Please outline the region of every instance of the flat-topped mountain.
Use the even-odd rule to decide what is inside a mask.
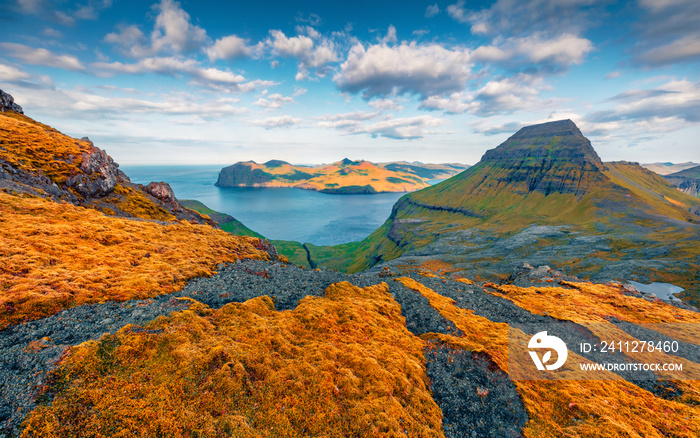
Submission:
[[[465,170],[469,166],[456,164],[435,164],[373,163],[364,160],[354,161],[347,158],[334,163],[314,166],[293,165],[282,160],[271,160],[262,164],[251,161],[236,163],[221,170],[216,185],[222,187],[288,187],[315,190],[326,193],[349,194],[367,194],[385,192],[408,192],[429,186],[429,180],[447,178]]]
[[[487,151],[479,162],[462,173],[436,185],[405,195],[396,203],[388,221],[362,242],[332,247],[306,246],[315,265],[356,271],[380,264],[405,268],[437,264],[446,272],[460,274],[477,272],[485,278],[499,278],[500,272],[508,271],[521,262],[567,269],[577,275],[600,280],[666,281],[685,288],[688,299],[697,300],[700,284],[694,273],[700,251],[696,243],[700,238],[700,199],[682,193],[658,175],[632,162],[602,163],[595,151],[573,122],[566,120],[523,128],[495,149]]]
[[[681,171],[687,169],[698,166],[700,165],[700,163],[689,162],[683,163],[679,163],[675,164],[670,162],[663,162],[649,163],[641,164],[641,166],[652,171],[661,175],[667,175]]]

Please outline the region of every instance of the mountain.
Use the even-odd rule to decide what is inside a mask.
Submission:
[[[683,192],[692,196],[700,196],[700,165],[689,168],[673,173],[665,175],[664,178]]]
[[[676,164],[669,162],[658,162],[656,163],[651,163],[641,164],[641,166],[645,168],[661,175],[666,175],[677,172],[694,167],[698,166],[700,164],[692,162],[680,163]]]
[[[271,160],[263,164],[259,164],[252,161],[236,163],[221,170],[216,185],[222,187],[292,187],[319,191],[324,193],[347,194],[367,194],[385,192],[408,192],[428,186],[430,180],[450,177],[464,170],[467,166],[455,164],[437,164],[373,163],[364,160],[354,161],[346,158],[341,161],[326,165],[310,166],[295,166],[280,160]]]
[[[700,199],[683,194],[658,175],[631,162],[603,163],[589,142],[570,119],[523,128],[496,148],[486,152],[479,162],[462,173],[434,186],[405,195],[396,203],[388,220],[368,238],[360,242],[330,247],[307,246],[314,265],[357,272],[377,265],[418,269],[427,266],[441,266],[441,272],[497,279],[524,260],[534,265],[550,265],[584,277],[601,281],[616,280],[661,281],[673,283],[686,289],[685,298],[697,302],[700,283],[695,267],[700,261],[700,250],[695,243],[700,237]]]
[[[697,327],[700,313],[680,303],[670,304],[621,284],[593,284],[543,266],[521,265],[500,284],[439,273],[451,265],[428,259],[420,271],[400,271],[388,265],[354,275],[321,269],[304,269],[279,260],[267,242],[254,237],[234,236],[211,225],[208,215],[241,231],[243,225],[196,202],[184,203],[202,211],[202,222],[154,218],[159,207],[142,186],[128,186],[125,175],[117,176],[114,192],[122,185],[133,190],[119,197],[110,197],[110,171],[89,171],[90,154],[74,154],[76,147],[103,156],[85,143],[23,118],[10,106],[0,113],[0,154],[5,175],[0,195],[0,436],[53,437],[94,436],[381,437],[398,436],[425,437],[503,436],[548,437],[631,436],[696,438],[699,434]],[[520,346],[542,337],[543,327],[571,348],[564,367],[541,374]],[[578,345],[601,345],[614,340],[679,347],[642,356],[618,352],[583,351]],[[681,363],[684,371],[623,371],[641,361]],[[616,365],[615,370],[581,374],[582,365]],[[631,171],[624,173],[642,188],[654,181]],[[124,207],[136,193],[142,193],[141,209]],[[567,177],[558,187],[578,193]],[[165,185],[155,184],[149,191],[161,192]],[[75,179],[82,192],[67,180]]]

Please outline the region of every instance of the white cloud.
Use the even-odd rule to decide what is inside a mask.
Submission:
[[[0,43],[1,47],[11,52],[11,56],[22,60],[27,63],[35,65],[39,65],[58,68],[74,71],[83,71],[86,69],[77,58],[69,55],[56,55],[45,49],[41,48],[36,49],[25,45],[14,43]]]
[[[380,42],[384,44],[390,43],[394,43],[397,41],[397,37],[396,28],[392,25],[391,24],[388,28],[387,33],[385,36],[380,39]]]
[[[28,79],[32,76],[27,73],[19,70],[17,68],[0,63],[0,80],[10,82],[15,82]]]
[[[364,123],[378,117],[379,112],[356,112],[354,113],[328,115],[321,117],[318,123],[318,127],[337,129],[345,132],[349,134],[367,134],[373,137],[382,137],[403,140],[421,139],[427,135],[438,133],[430,128],[432,128],[443,125],[445,120],[426,115],[403,118],[394,118],[390,116],[386,116],[380,120],[369,123]]]
[[[271,38],[266,39],[266,45],[271,49],[273,56],[290,57],[295,57],[298,61],[298,72],[296,76],[297,81],[309,78],[309,69],[318,69],[316,73],[321,76],[325,75],[324,66],[330,63],[337,62],[338,60],[334,43],[330,40],[314,35],[316,39],[310,37],[305,35],[300,35],[293,37],[287,37],[281,30],[270,30]]]
[[[121,47],[122,51],[129,56],[137,58],[147,56],[152,53],[151,47],[147,47],[147,39],[141,30],[135,25],[129,26],[118,26],[118,31],[109,33],[104,37],[104,41]]]
[[[538,97],[539,92],[547,87],[540,78],[524,74],[520,74],[513,77],[491,80],[474,93],[464,92],[454,93],[447,97],[439,96],[432,96],[422,102],[418,108],[429,110],[441,110],[450,114],[472,113],[481,116],[488,116],[496,114],[504,114],[527,110],[536,111],[551,106],[554,100],[544,101]]]
[[[118,119],[128,118],[132,114],[145,115],[187,116],[210,120],[219,119],[223,117],[241,115],[247,113],[248,109],[239,105],[237,99],[227,98],[206,99],[199,95],[184,93],[165,95],[150,100],[125,97],[104,96],[82,88],[68,90],[22,90],[22,104],[32,109],[56,116],[74,118],[76,113],[81,113],[81,118]]]
[[[571,34],[564,34],[551,38],[546,38],[538,34],[522,38],[512,38],[505,40],[499,45],[481,46],[472,52],[472,60],[476,62],[495,63],[508,68],[518,69],[524,66],[531,67],[549,72],[556,72],[564,70],[574,64],[581,64],[585,57],[593,48],[591,41]]]
[[[152,7],[157,13],[153,30],[149,41],[141,30],[135,25],[126,26],[122,25],[117,26],[118,31],[107,34],[104,40],[120,47],[123,53],[136,58],[151,56],[162,53],[168,53],[178,55],[192,52],[202,49],[209,40],[204,29],[191,23],[189,14],[183,10],[178,2],[173,0],[162,0]]]
[[[277,94],[270,94],[260,98],[252,104],[259,106],[270,109],[275,109],[279,108],[285,104],[295,103],[293,97],[285,97],[280,94],[276,93]]]
[[[42,10],[44,0],[18,0],[18,3],[23,12],[28,13],[36,13]]]
[[[641,121],[668,120],[673,119],[683,121],[687,123],[700,123],[700,83],[686,80],[678,80],[669,82],[652,90],[632,90],[613,97],[609,101],[617,105],[613,110],[597,111],[586,115],[586,121],[599,123],[617,121],[628,121],[632,120]]]
[[[219,59],[230,60],[250,56],[252,48],[248,47],[245,40],[235,35],[231,35],[220,39],[217,39],[215,43],[206,49],[206,54],[212,62]]]
[[[264,119],[251,121],[250,124],[263,127],[266,129],[270,129],[286,127],[290,127],[298,125],[302,123],[302,118],[295,118],[289,115],[282,115],[284,116],[271,117]]]
[[[688,35],[672,41],[667,44],[654,47],[640,54],[636,58],[636,62],[649,65],[667,65],[685,61],[697,61],[700,56],[700,32],[694,35]]]
[[[385,98],[383,99],[376,99],[369,102],[368,101],[368,105],[378,111],[384,111],[395,110],[400,111],[404,108],[396,102],[398,101],[391,99]]]
[[[117,74],[139,74],[152,73],[172,76],[185,75],[190,77],[193,82],[199,85],[222,91],[235,92],[250,92],[257,88],[274,85],[274,82],[257,80],[246,82],[246,78],[239,74],[234,73],[228,70],[222,70],[214,68],[203,68],[196,60],[170,57],[143,58],[136,63],[126,64],[120,62],[106,63],[95,63],[91,65],[103,75],[110,76]]]
[[[461,0],[448,6],[447,11],[451,18],[459,22],[471,24],[471,32],[475,34],[516,36],[521,35],[529,35],[533,33],[543,33],[555,35],[563,32],[577,34],[586,29],[606,5],[607,1],[591,0],[532,0],[528,1],[508,0],[498,0],[488,8],[476,11],[465,9],[465,0]]]
[[[158,12],[154,29],[151,38],[153,49],[156,53],[165,50],[169,50],[175,53],[183,53],[193,51],[200,48],[207,38],[205,30],[190,23],[190,17],[188,13],[183,10],[178,2],[171,0],[162,0],[160,4],[154,7]]]
[[[420,95],[424,97],[460,91],[470,77],[470,56],[468,50],[450,50],[436,44],[420,45],[414,42],[390,47],[383,44],[373,45],[366,49],[360,43],[353,46],[346,60],[341,66],[341,70],[333,79],[341,91],[355,93],[362,92],[364,98],[369,99],[373,97],[407,93]]]
[[[440,12],[440,10],[437,4],[437,3],[433,5],[430,5],[426,8],[425,15],[426,18],[430,18],[435,16],[436,15]]]
[[[42,35],[52,38],[59,38],[63,37],[63,33],[57,30],[50,27],[46,27],[42,32]]]

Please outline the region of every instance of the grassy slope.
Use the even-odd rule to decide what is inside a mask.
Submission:
[[[247,227],[241,222],[229,216],[211,209],[201,202],[194,200],[182,200],[183,205],[200,213],[208,215],[218,222],[222,229],[234,235],[258,237],[265,240],[265,237]],[[271,240],[270,242],[274,245],[280,255],[284,256],[293,264],[307,268],[311,267],[308,261],[307,253],[301,243],[295,241]],[[231,218],[222,222],[219,220],[226,217]]]
[[[696,178],[700,178],[700,166],[696,166],[691,168],[686,169],[670,174],[669,174],[665,176],[672,177],[683,177]]]
[[[553,193],[546,196],[539,191],[527,193],[523,184],[507,187],[497,179],[506,176],[505,170],[481,163],[456,177],[426,189],[406,195],[397,204],[395,211],[385,224],[361,242],[329,247],[311,247],[312,258],[317,264],[344,271],[355,272],[371,267],[381,261],[391,260],[410,250],[423,247],[449,231],[473,229],[482,230],[497,238],[508,237],[532,225],[569,225],[573,231],[591,235],[604,235],[612,251],[590,253],[587,257],[560,260],[558,266],[578,275],[587,275],[600,269],[603,264],[613,261],[634,258],[634,248],[657,249],[666,255],[663,260],[689,262],[700,258],[698,218],[689,212],[690,207],[700,205],[700,200],[679,191],[656,174],[631,163],[607,163],[608,169],[601,175],[591,175],[581,183],[588,186],[584,196],[567,193]],[[659,281],[667,281],[694,292],[700,289],[700,280],[695,273],[681,266],[650,270],[651,276]],[[404,239],[398,245],[387,237],[390,229],[403,219],[424,221],[418,226],[405,232]],[[425,206],[470,210],[474,216],[449,211],[430,209]],[[598,231],[600,225],[609,231]],[[539,245],[547,245],[548,241],[541,241]]]
[[[172,215],[155,204],[139,190],[118,183],[113,193],[97,200],[86,208],[25,195],[13,195],[0,190],[0,268],[0,329],[12,324],[48,316],[68,307],[110,300],[118,301],[150,297],[177,290],[190,278],[210,274],[219,263],[249,257],[264,259],[270,258],[257,239],[234,236],[206,225],[194,225],[185,221],[177,222]],[[96,150],[89,142],[71,138],[26,116],[9,111],[0,114],[0,158],[31,174],[44,175],[61,187],[69,177],[78,173],[83,154]],[[111,217],[115,208],[145,222]],[[166,226],[149,220],[170,221]]]

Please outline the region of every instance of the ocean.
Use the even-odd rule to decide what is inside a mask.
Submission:
[[[253,230],[271,239],[296,241],[318,245],[332,245],[362,240],[383,223],[389,217],[393,205],[404,193],[387,193],[367,195],[338,195],[321,193],[314,191],[289,188],[226,188],[214,186],[222,166],[123,166],[119,168],[124,171],[134,183],[147,184],[152,181],[164,181],[170,185],[178,199],[196,199],[214,210],[231,215]]]

